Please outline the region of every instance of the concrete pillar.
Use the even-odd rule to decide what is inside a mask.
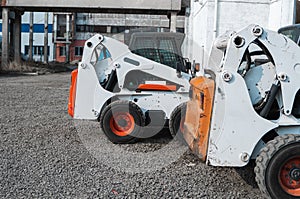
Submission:
[[[44,63],[48,63],[48,20],[49,16],[48,12],[45,12],[44,21],[45,21],[44,24],[45,22],[44,29]]]
[[[107,33],[111,33],[111,26],[107,26]]]
[[[70,33],[70,16],[68,13],[66,16],[66,62],[69,63],[70,61],[70,37],[69,39]]]
[[[55,62],[56,60],[57,52],[56,54],[57,42],[56,44],[57,40],[57,22],[58,18],[57,14],[54,14],[53,19],[53,45],[54,43],[53,48],[53,58]]]
[[[15,32],[14,28],[15,20],[10,18],[9,23],[9,58],[11,59],[14,53],[14,42]]]
[[[21,62],[21,13],[17,12],[16,11],[14,27],[15,31],[14,40],[14,59],[19,65]]]
[[[7,65],[8,65],[9,51],[9,9],[7,8],[2,8],[2,49],[1,66],[2,68]]]
[[[32,61],[33,59],[33,31],[34,17],[34,13],[32,12],[30,12],[30,26],[29,41],[29,60]]]
[[[177,12],[171,12],[170,21],[170,32],[176,32],[177,22]]]
[[[191,40],[191,36],[189,30],[190,32],[190,23],[189,25],[190,19],[189,20],[190,16],[190,9],[188,6],[185,11],[185,16],[184,31],[185,35],[186,35],[182,45],[183,45],[182,52],[184,58],[190,58],[188,59],[193,60],[189,57],[191,42],[192,44]]]
[[[70,34],[72,42],[75,38],[74,37],[76,34],[76,13],[73,13],[71,16],[71,30]]]

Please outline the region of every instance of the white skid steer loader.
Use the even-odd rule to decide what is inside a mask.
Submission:
[[[168,120],[170,129],[173,136],[184,127],[181,112],[185,107],[185,103],[189,98],[189,81],[192,77],[189,73],[191,67],[191,63],[177,55],[177,63],[171,67],[151,60],[133,53],[129,50],[128,46],[114,39],[98,34],[86,41],[84,48],[82,61],[79,63],[78,70],[72,71],[72,76],[68,109],[69,114],[76,119],[99,120],[103,131],[110,141],[114,143],[131,143],[135,141],[139,138],[144,138],[152,136],[164,126]],[[160,56],[159,59],[167,61],[171,57],[166,57]],[[143,55],[145,49],[134,49]],[[172,52],[169,56],[175,56]]]
[[[197,77],[191,80],[191,99],[187,104],[184,128],[184,137],[193,152],[209,165],[216,166],[227,166],[241,167],[247,165],[251,159],[256,160],[255,174],[258,185],[265,197],[282,199],[291,198],[300,198],[300,50],[298,45],[286,36],[262,28],[256,25],[251,25],[238,32],[232,32],[225,45],[219,42],[213,48],[212,52],[217,51],[223,54],[221,61],[213,60],[202,77]]]

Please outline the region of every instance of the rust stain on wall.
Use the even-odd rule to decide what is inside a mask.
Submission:
[[[6,6],[6,0],[2,0],[1,5],[2,6]]]

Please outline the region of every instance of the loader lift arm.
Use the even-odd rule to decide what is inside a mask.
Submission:
[[[300,83],[300,50],[298,45],[288,37],[255,25],[251,25],[238,32],[232,32],[227,41],[226,45],[216,43],[212,50],[212,55],[222,52],[223,56],[220,60],[214,60],[216,64],[208,68],[211,74],[206,74],[202,77],[196,77],[191,82],[191,98],[187,105],[184,135],[192,151],[208,164],[214,166],[228,166],[241,167],[247,165],[251,159],[256,159],[256,166],[255,170],[257,183],[266,198],[299,198],[300,194],[300,119],[299,115]],[[212,92],[208,82],[213,82],[214,88]]]

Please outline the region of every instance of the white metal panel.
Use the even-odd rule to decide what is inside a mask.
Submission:
[[[258,66],[256,66],[250,69],[249,70],[245,76],[244,79],[248,88],[251,100],[253,105],[259,103],[259,101],[267,95],[267,91],[269,91],[271,87],[274,82],[275,76],[275,67],[272,63],[268,63]]]
[[[107,100],[113,96],[113,94],[103,89],[100,85],[93,66],[89,64],[84,67],[86,68],[79,67],[76,88],[76,94],[74,118],[77,119],[97,119],[99,115],[99,111]]]
[[[127,95],[122,96],[118,96],[118,98],[125,100],[134,101],[135,98],[137,100],[136,104],[143,110],[160,110],[164,112],[166,117],[165,119],[170,119],[172,111],[178,106],[183,103],[188,101],[189,99],[188,93],[182,94],[178,94],[180,93],[166,91],[164,92],[161,91],[157,92],[151,92],[143,91],[141,95],[131,95],[133,94],[126,96]]]
[[[247,162],[243,162],[241,158],[242,153],[247,153],[250,157],[253,150],[258,142],[265,133],[279,125],[277,125],[261,117],[254,111],[244,79],[238,73],[233,73],[233,79],[229,84],[222,79],[222,73],[218,73],[216,82],[217,88],[215,99],[213,115],[211,123],[211,127],[207,161],[212,165],[217,166],[243,166],[247,164]]]

